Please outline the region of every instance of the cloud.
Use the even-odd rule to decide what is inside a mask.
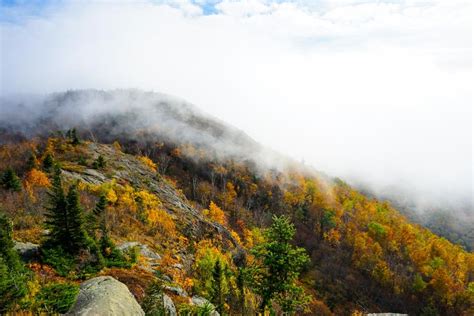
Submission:
[[[297,1],[162,1],[81,3],[57,2],[37,7],[11,6],[1,16],[1,93],[44,93],[71,89],[94,88],[102,89],[137,88],[176,95],[241,128],[259,141],[336,176],[365,183],[378,189],[398,185],[429,200],[467,201],[472,195],[472,124],[471,5],[469,1]]]

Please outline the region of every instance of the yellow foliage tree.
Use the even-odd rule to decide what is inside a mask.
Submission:
[[[145,156],[139,156],[138,159],[144,164],[152,170],[156,172],[157,170],[157,165],[149,158]]]
[[[33,186],[42,187],[49,187],[51,184],[46,174],[43,172],[34,168],[27,173],[26,177],[26,181],[29,185]]]
[[[162,209],[152,209],[148,211],[148,220],[151,225],[153,225],[153,229],[155,229],[163,235],[170,237],[176,235],[176,226],[172,216]]]
[[[204,215],[213,221],[218,223],[222,225],[225,225],[227,221],[226,218],[224,211],[212,201],[211,200],[209,207],[209,209],[205,209],[203,212]]]

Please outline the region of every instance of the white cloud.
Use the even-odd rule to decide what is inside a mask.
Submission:
[[[1,89],[3,94],[19,92],[48,92],[76,88],[135,88],[150,89],[180,96],[221,118],[247,131],[250,135],[282,152],[290,154],[334,175],[362,179],[378,186],[406,183],[430,197],[448,196],[455,201],[472,195],[472,175],[471,4],[467,1],[335,1],[278,3],[258,0],[226,1],[216,4],[214,15],[204,15],[200,1],[175,1],[164,4],[148,2],[132,3],[56,4],[43,10],[40,15],[27,15],[19,9],[11,11],[9,21],[1,24]]]

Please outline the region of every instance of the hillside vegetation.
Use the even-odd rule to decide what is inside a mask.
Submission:
[[[67,296],[51,299],[51,287],[59,286],[74,289],[80,281],[98,274],[111,275],[126,283],[141,303],[146,304],[148,290],[160,281],[160,287],[175,286],[207,298],[224,314],[252,314],[261,310],[322,315],[346,315],[366,311],[405,312],[422,315],[468,315],[473,313],[474,291],[474,255],[423,228],[409,222],[387,203],[367,198],[339,180],[332,181],[319,175],[310,175],[296,169],[282,171],[257,169],[251,162],[220,161],[211,153],[189,144],[178,145],[149,142],[139,144],[123,139],[107,145],[71,138],[71,133],[42,139],[19,140],[2,146],[0,152],[2,183],[0,201],[2,210],[13,223],[13,240],[46,244],[52,234],[44,231],[46,220],[55,186],[55,165],[65,191],[78,190],[78,205],[83,211],[84,229],[102,239],[105,235],[110,236],[110,247],[96,257],[111,258],[100,264],[92,251],[67,254],[71,261],[66,263],[44,250],[41,257],[14,269],[6,262],[8,255],[2,254],[2,261],[16,278],[27,279],[26,288],[12,296],[8,287],[8,280],[1,281],[3,299],[10,302],[8,309],[41,311],[51,308],[57,312],[64,312],[57,300],[71,300]],[[301,256],[285,273],[288,286],[269,294],[268,289],[280,280],[274,273],[255,271],[255,267],[268,270],[269,253],[286,241],[290,242],[287,247]],[[114,259],[109,256],[115,246],[126,241],[137,241],[146,245],[161,255],[158,265],[148,266],[145,259],[124,253]],[[87,228],[101,198],[106,200],[104,219],[105,230]],[[176,294],[173,299],[183,313],[199,313],[186,307],[190,302]],[[279,224],[286,237],[273,246],[275,229]],[[287,257],[285,263],[293,262]]]
[[[155,94],[131,90],[105,91],[85,90],[56,94],[33,106],[13,105],[23,110],[0,117],[0,272],[0,312],[66,313],[76,301],[79,284],[96,276],[110,276],[127,285],[148,316],[170,314],[170,304],[174,304],[179,315],[253,315],[257,314],[336,315],[359,315],[369,312],[396,312],[414,315],[474,315],[474,254],[408,219],[389,203],[361,193],[339,179],[334,179],[275,154],[259,145],[242,132],[207,116],[190,105]]]

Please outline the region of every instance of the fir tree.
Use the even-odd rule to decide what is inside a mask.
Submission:
[[[47,153],[47,154],[43,160],[43,169],[48,172],[50,171],[54,164],[54,160],[51,154],[52,153]]]
[[[213,281],[214,281],[212,285],[213,287],[212,300],[213,302],[216,306],[217,311],[222,315],[224,307],[223,274],[223,269],[220,260],[216,260],[212,273]]]
[[[92,213],[95,218],[96,227],[99,226],[101,236],[99,241],[99,245],[100,253],[105,259],[107,266],[130,267],[130,262],[127,261],[121,251],[117,249],[115,244],[110,237],[109,231],[107,227],[106,216],[106,212],[107,200],[106,195],[102,193]]]
[[[84,225],[83,212],[79,200],[79,196],[76,185],[72,185],[66,197],[65,195],[60,177],[61,171],[56,165],[53,180],[53,187],[50,193],[49,191],[50,203],[48,210],[46,223],[50,229],[50,233],[46,245],[48,247],[60,247],[65,251],[74,254],[87,247],[88,243],[88,237]]]
[[[260,313],[264,314],[267,307],[271,305],[272,301],[276,299],[285,313],[292,313],[295,309],[307,304],[307,297],[304,293],[302,288],[298,287],[295,282],[297,279],[302,268],[309,260],[304,248],[294,247],[291,243],[296,231],[294,226],[287,217],[281,216],[282,217],[274,216],[272,225],[266,232],[266,242],[252,249],[252,253],[260,263],[254,268],[252,281],[255,292],[261,296]]]
[[[36,154],[32,151],[27,161],[27,165],[26,166],[28,171],[32,170],[33,169],[38,169],[38,160]]]
[[[72,144],[75,145],[79,145],[80,143],[80,141],[77,135],[77,132],[75,128],[74,127],[71,131],[70,135],[71,141]]]
[[[13,191],[17,192],[21,191],[21,184],[20,180],[12,168],[7,168],[4,172],[0,180],[1,185],[4,189]]]
[[[18,254],[14,247],[14,243],[12,237],[12,223],[4,214],[0,212],[0,314],[6,313],[11,307],[15,305],[20,298],[27,294],[27,286],[26,286],[28,275],[26,270],[21,262]]]
[[[51,192],[48,192],[50,204],[47,208],[47,212],[46,217],[47,217],[46,224],[50,230],[46,244],[48,248],[56,246],[64,246],[69,234],[69,218],[67,210],[67,205],[66,198],[62,184],[61,177],[61,169],[57,166],[55,166]]]
[[[89,236],[94,237],[98,236],[96,230],[102,229],[102,225],[105,225],[105,217],[104,217],[107,204],[107,199],[105,193],[102,193],[99,198],[99,199],[92,212],[89,212],[87,216],[87,229]]]
[[[106,164],[106,162],[103,156],[101,155],[99,155],[97,159],[94,161],[93,166],[96,169],[100,169],[105,168]]]
[[[18,254],[14,248],[14,244],[12,236],[12,223],[6,215],[0,212],[0,256],[3,260],[6,265],[11,269],[16,270],[21,270],[21,264],[20,259]]]
[[[79,201],[79,195],[77,189],[77,185],[75,184],[70,187],[66,200],[69,229],[68,233],[69,239],[67,243],[71,252],[76,253],[83,249],[87,248],[88,242],[88,237],[84,225],[83,211]]]

